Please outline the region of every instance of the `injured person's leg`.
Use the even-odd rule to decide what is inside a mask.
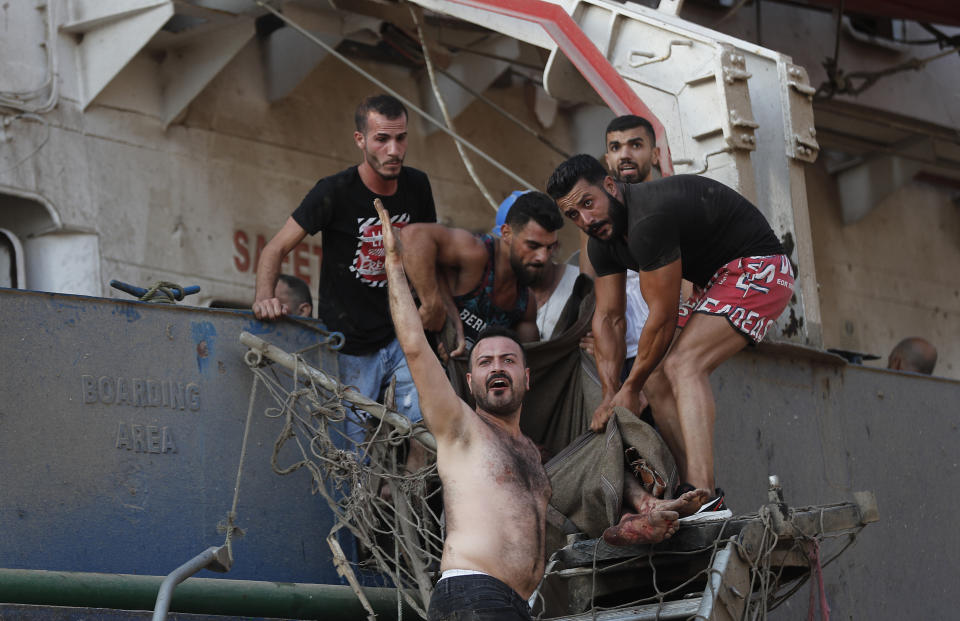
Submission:
[[[644,514],[624,514],[619,523],[606,529],[603,534],[603,539],[611,545],[618,546],[659,543],[673,535],[679,528],[679,514],[674,511],[655,510]]]
[[[710,492],[704,489],[698,489],[686,492],[676,499],[661,499],[653,496],[643,488],[632,474],[626,473],[624,485],[624,507],[632,507],[637,513],[625,512],[619,523],[606,529],[603,534],[603,538],[607,543],[617,546],[658,543],[672,536],[679,528],[678,519],[694,513],[709,499]]]
[[[676,511],[680,517],[685,517],[694,513],[710,498],[711,494],[707,489],[695,489],[687,492],[674,499],[663,499],[652,496],[630,473],[626,473],[624,483],[624,507],[632,507],[637,514],[643,514],[658,510]]]

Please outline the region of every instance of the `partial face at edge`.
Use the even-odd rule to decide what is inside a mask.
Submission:
[[[523,354],[519,345],[510,338],[499,336],[484,338],[476,344],[471,352],[471,370],[466,376],[471,392],[479,409],[496,416],[508,416],[514,413],[521,405],[529,386],[529,369],[525,368]]]
[[[286,305],[289,314],[296,316],[309,316],[312,309],[312,305],[307,303],[297,303],[294,296],[293,292],[284,280],[278,280],[275,289],[275,297],[284,305]]]
[[[391,120],[374,111],[370,111],[367,115],[366,133],[354,132],[355,143],[362,152],[365,161],[375,173],[388,181],[399,177],[407,146],[407,119],[405,114]]]

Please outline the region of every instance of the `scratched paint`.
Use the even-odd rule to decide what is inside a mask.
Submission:
[[[53,306],[58,314],[64,315],[62,321],[63,325],[74,327],[80,323],[81,319],[81,314],[85,312],[85,308],[79,305],[62,303],[54,303]]]
[[[140,312],[132,305],[126,304],[121,304],[112,309],[111,314],[115,316],[120,316],[125,318],[128,324],[140,320],[141,316]]]
[[[271,323],[259,321],[255,319],[251,319],[245,323],[244,330],[255,335],[268,334],[276,331],[276,325]]]
[[[198,370],[202,373],[206,371],[211,357],[214,353],[217,334],[216,328],[211,322],[191,322],[191,333],[196,346]]]

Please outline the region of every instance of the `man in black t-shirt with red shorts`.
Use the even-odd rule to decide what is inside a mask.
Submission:
[[[593,415],[592,430],[603,430],[614,406],[622,406],[639,414],[639,394],[642,389],[652,408],[655,421],[678,463],[682,482],[678,492],[696,488],[715,489],[713,458],[714,400],[708,374],[751,342],[758,343],[789,302],[795,285],[793,271],[780,243],[761,212],[737,192],[711,179],[690,175],[678,175],[641,184],[621,184],[613,179],[594,157],[578,154],[560,165],[548,181],[547,190],[567,217],[591,236],[587,251],[598,276],[595,285],[599,323],[623,322],[624,294],[616,278],[627,269],[639,271],[641,291],[651,310],[640,335],[636,360],[630,373],[617,392],[605,391],[602,402]],[[716,489],[716,495],[700,511],[728,517],[721,489]],[[678,292],[683,278],[695,284],[693,295],[678,308]],[[595,337],[614,331],[594,324]],[[675,328],[683,328],[675,340]]]
[[[360,164],[319,180],[282,228],[264,248],[257,266],[255,316],[262,320],[274,320],[295,310],[287,308],[275,297],[274,290],[283,258],[309,234],[321,232],[323,253],[317,302],[318,316],[330,330],[342,332],[346,338],[338,359],[341,383],[354,387],[367,397],[378,400],[393,376],[397,377],[395,397],[397,409],[413,422],[421,420],[418,395],[395,335],[388,303],[381,224],[372,201],[379,197],[389,214],[393,227],[399,229],[411,223],[437,221],[430,183],[423,172],[403,165],[407,144],[407,112],[400,101],[388,94],[366,98],[356,109],[354,140],[363,157]],[[348,432],[355,441],[362,440],[362,429],[350,424]]]

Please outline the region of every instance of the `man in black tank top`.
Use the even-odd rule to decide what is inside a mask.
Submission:
[[[660,431],[677,460],[683,483],[678,491],[695,488],[714,489],[713,440],[715,405],[708,374],[750,342],[759,342],[790,300],[794,282],[792,267],[772,229],[758,209],[738,193],[716,181],[692,175],[680,175],[636,185],[616,183],[597,160],[588,155],[576,155],[557,167],[546,188],[566,216],[591,237],[587,251],[598,276],[595,282],[597,305],[592,326],[596,339],[598,366],[614,358],[608,344],[624,312],[623,273],[628,269],[639,271],[641,290],[651,312],[640,334],[636,361],[624,383],[603,382],[603,401],[594,413],[591,428],[598,433],[604,429],[614,406],[623,406],[638,414],[641,389],[648,399]],[[716,489],[716,495],[702,510],[728,516],[721,490]],[[694,283],[694,294],[682,306],[677,303],[682,278]],[[684,329],[674,341],[675,328]]]

